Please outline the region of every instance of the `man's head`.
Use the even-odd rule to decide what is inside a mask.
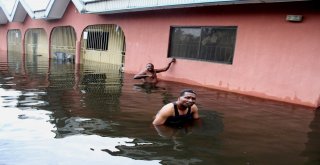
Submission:
[[[146,65],[146,69],[149,71],[153,71],[154,69],[154,65],[151,63],[149,63]]]
[[[196,93],[191,89],[183,89],[182,91],[181,89],[180,96],[186,95],[184,94],[186,93],[192,93],[196,95]]]
[[[194,103],[195,105],[196,99],[196,94],[193,90],[189,89],[185,89],[181,91],[180,94],[180,98],[179,96],[178,100],[182,105],[186,107],[191,107]]]

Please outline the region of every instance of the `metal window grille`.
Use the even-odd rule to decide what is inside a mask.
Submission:
[[[58,58],[56,56],[57,53],[62,53],[68,57],[68,56],[73,60],[74,60],[76,51],[76,34],[74,28],[70,26],[63,26],[59,27],[55,27],[52,32],[51,37],[51,46],[50,44],[51,50],[51,58],[56,57],[54,58]]]
[[[114,64],[119,70],[119,67],[124,66],[125,46],[125,37],[123,32],[120,26],[113,24],[101,24],[99,25],[90,25],[83,31],[81,43],[81,57],[80,62],[87,65],[92,62],[99,62],[103,63]]]
[[[233,60],[235,43],[236,37],[236,27],[225,27],[171,27],[170,34],[169,54],[167,55],[170,57],[177,57],[189,59],[193,59],[205,61],[224,63],[228,64],[232,64]]]
[[[108,40],[109,34],[108,32],[100,31],[88,31],[87,36],[87,49],[96,50],[108,50]]]

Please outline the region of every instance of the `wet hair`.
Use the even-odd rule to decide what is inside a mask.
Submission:
[[[180,92],[180,96],[184,96],[184,94],[188,92],[188,93],[192,93],[196,95],[196,91],[195,93],[192,89],[184,89]]]
[[[146,67],[148,65],[155,66],[151,63],[147,63]]]

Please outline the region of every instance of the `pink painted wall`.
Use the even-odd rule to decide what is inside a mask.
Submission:
[[[313,7],[313,2],[295,2],[293,3],[263,4],[255,5],[220,6],[197,8],[167,10],[105,15],[79,14],[71,2],[63,18],[55,21],[32,20],[28,16],[24,23],[11,23],[0,27],[0,38],[6,38],[7,29],[22,29],[22,35],[27,28],[45,28],[49,35],[54,26],[73,26],[77,33],[77,42],[79,46],[81,33],[86,26],[96,24],[118,24],[124,32],[126,39],[125,71],[129,73],[135,73],[144,68],[146,63],[150,62],[154,63],[156,68],[165,66],[170,61],[167,57],[170,26],[238,26],[234,60],[232,65],[198,61],[178,59],[176,64],[167,72],[158,75],[161,79],[192,84],[270,99],[315,107],[320,106],[320,78],[319,74],[320,68],[320,53],[320,10]],[[305,16],[302,23],[292,23],[285,20],[287,14],[297,14]],[[0,50],[6,50],[6,42],[0,42]]]
[[[320,50],[320,11],[313,9],[312,5],[302,5],[306,3],[292,3],[294,4],[259,5],[225,6],[197,9],[190,9],[171,11],[165,11],[131,16],[130,19],[135,20],[130,23],[131,29],[125,29],[127,40],[127,44],[126,71],[134,73],[143,68],[147,62],[151,62],[155,63],[156,67],[165,66],[169,60],[167,57],[169,34],[170,26],[238,26],[236,45],[233,65],[178,59],[176,64],[167,73],[162,73],[160,77],[167,80],[178,81],[255,96],[259,97],[312,106],[320,106],[320,78],[319,74],[320,68],[320,58],[319,54]],[[304,21],[300,23],[292,23],[285,20],[287,14],[300,14],[304,16]]]

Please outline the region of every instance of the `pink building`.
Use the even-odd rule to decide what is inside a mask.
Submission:
[[[31,8],[27,0],[18,0],[11,6],[11,10],[7,9],[9,5],[0,3],[0,36],[1,40],[0,50],[8,50],[7,58],[1,57],[0,60],[11,59],[13,49],[23,56],[19,57],[28,59],[30,54],[35,55],[41,54],[41,59],[58,58],[57,53],[62,51],[67,55],[75,55],[75,62],[87,64],[91,61],[114,64],[115,68],[124,66],[126,73],[136,73],[145,67],[146,63],[152,62],[157,67],[165,66],[171,58],[175,57],[177,61],[169,71],[159,74],[159,78],[164,80],[175,81],[269,99],[314,107],[320,106],[320,54],[320,4],[314,1],[269,0],[265,2],[248,0],[240,1],[220,1],[214,0],[195,3],[194,1],[171,1],[177,4],[160,4],[161,0],[149,0],[142,4],[135,0],[129,5],[127,1],[121,0],[114,1],[64,0],[49,1],[40,8]],[[97,40],[96,35],[101,36]]]

